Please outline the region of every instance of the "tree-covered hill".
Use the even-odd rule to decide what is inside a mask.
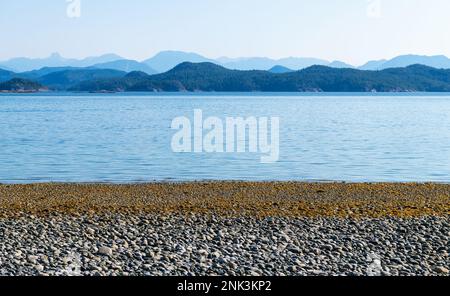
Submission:
[[[414,65],[403,68],[393,68],[377,71],[369,71],[347,68],[342,69],[323,66],[313,66],[302,70],[283,73],[276,73],[258,70],[250,71],[230,70],[212,63],[190,63],[186,62],[179,65],[167,72],[161,74],[153,75],[138,71],[127,73],[122,71],[107,69],[79,68],[44,68],[37,71],[22,73],[16,73],[8,71],[0,71],[0,78],[3,77],[3,81],[20,78],[24,81],[33,81],[54,91],[68,90],[73,91],[99,92],[154,91],[168,91],[177,92],[181,91],[226,92],[375,92],[450,92],[450,70],[433,68],[421,65]]]
[[[35,92],[43,90],[45,90],[45,87],[38,83],[30,80],[19,78],[14,78],[10,80],[5,82],[0,83],[0,91],[3,92]]]
[[[99,79],[113,79],[125,76],[127,73],[122,71],[107,69],[95,69],[81,68],[79,69],[72,69],[49,73],[36,79],[36,81],[48,87],[53,90],[66,90],[84,81],[87,81]]]
[[[246,92],[250,91],[273,92],[304,92],[308,91],[321,92],[391,92],[436,91],[441,92],[450,91],[450,70],[437,69],[420,65],[415,65],[404,68],[393,68],[380,71],[365,71],[353,69],[340,69],[323,66],[313,66],[300,71],[285,73],[272,73],[268,71],[246,71],[230,70],[211,63],[183,63],[168,72],[156,75],[147,75],[141,72],[133,72],[123,77],[118,77],[110,79],[96,79],[84,81],[70,89],[76,91],[201,91]]]
[[[9,80],[13,78],[15,73],[14,72],[2,69],[0,69],[0,82],[8,81]]]

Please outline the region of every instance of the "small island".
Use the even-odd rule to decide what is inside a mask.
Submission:
[[[34,81],[26,79],[18,78],[14,78],[10,80],[2,83],[0,83],[0,92],[5,93],[30,93],[44,91],[48,91],[48,88],[47,88],[40,84]]]

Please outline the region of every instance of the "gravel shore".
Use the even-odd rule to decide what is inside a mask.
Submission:
[[[432,217],[415,219],[388,218],[384,219],[345,220],[328,218],[305,219],[273,218],[227,218],[193,215],[189,217],[171,216],[114,214],[99,217],[79,217],[59,215],[44,218],[28,217],[4,219],[0,222],[0,275],[206,275],[434,275],[449,275],[449,256],[448,258],[450,230],[449,219]]]
[[[450,186],[434,184],[351,184],[253,183],[226,182],[221,183],[148,184],[144,185],[82,185],[68,184],[0,185],[0,275],[236,275],[449,275],[450,221]]]
[[[0,185],[0,218],[23,213],[43,216],[53,213],[78,214],[139,213],[174,214],[214,214],[222,216],[280,217],[293,217],[372,218],[399,217],[403,218],[450,215],[450,185],[428,183],[424,184],[412,183],[364,183],[358,184],[334,183],[267,182],[194,182],[190,183],[164,183],[121,185],[93,184],[42,184],[20,185]]]

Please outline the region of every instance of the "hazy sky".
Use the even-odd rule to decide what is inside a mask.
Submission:
[[[444,54],[450,57],[450,0],[444,0],[145,0],[73,0],[81,2],[81,14],[79,18],[70,18],[67,14],[68,0],[0,0],[0,61],[16,56],[44,57],[56,51],[67,57],[77,58],[108,53],[116,53],[122,56],[140,60],[148,58],[161,50],[179,50],[196,52],[212,58],[223,56],[235,57],[242,56],[265,56],[276,58],[289,56],[316,57],[331,60],[341,60],[357,65],[373,59],[388,58],[405,53],[424,54]]]

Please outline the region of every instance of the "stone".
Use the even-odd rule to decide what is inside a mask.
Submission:
[[[448,271],[450,270],[442,266],[438,266],[434,268],[434,271],[440,274],[449,274],[450,271]]]
[[[35,270],[37,270],[38,272],[42,272],[44,269],[45,268],[41,265],[36,265],[34,266]]]
[[[108,256],[112,256],[113,252],[111,248],[105,246],[101,246],[98,250],[98,253],[101,255]]]

